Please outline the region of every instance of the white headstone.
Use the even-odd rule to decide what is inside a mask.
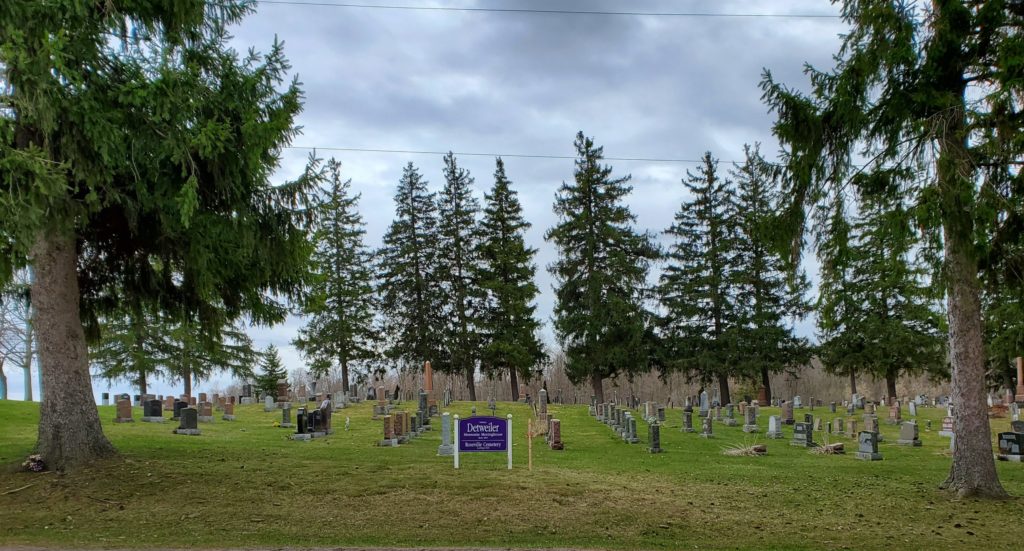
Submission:
[[[994,402],[991,395],[990,394],[987,398],[987,405],[990,407],[992,407],[994,403]]]
[[[917,403],[914,401],[910,401],[908,405],[909,412],[910,416],[915,417],[916,417],[917,413]]]
[[[265,403],[264,407],[265,411],[272,411],[276,409],[276,404],[274,398],[270,396],[265,396]]]
[[[802,402],[802,400],[800,396],[795,396],[793,400],[793,401],[794,408],[801,408],[803,407]]]

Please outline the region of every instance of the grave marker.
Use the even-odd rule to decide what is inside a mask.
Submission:
[[[754,407],[749,406],[745,408],[744,419],[743,432],[750,433],[758,433],[760,430],[756,420],[756,411]]]
[[[116,415],[114,421],[117,423],[124,423],[133,422],[131,402],[126,399],[121,399],[117,401],[116,408]]]
[[[556,419],[551,419],[548,437],[549,445],[550,449],[559,451],[564,449],[564,445],[561,438],[560,420]]]
[[[901,424],[900,429],[900,435],[897,444],[901,445],[918,447],[922,445],[921,441],[919,439],[919,432],[917,422],[908,421]]]
[[[782,430],[782,425],[781,420],[779,416],[769,416],[769,424],[768,431],[765,436],[770,439],[780,439],[784,437]]]
[[[693,422],[692,418],[693,414],[692,407],[689,407],[683,410],[683,426],[681,431],[687,433],[692,433],[696,431],[693,427]]]
[[[213,412],[212,403],[203,401],[199,404],[198,415],[198,422],[213,422]]]
[[[998,438],[999,460],[1017,462],[1024,462],[1024,433],[1014,432],[999,433]]]
[[[713,423],[711,417],[707,415],[707,417],[702,418],[702,431],[700,436],[704,438],[713,438]]]
[[[165,422],[162,410],[163,403],[159,400],[155,399],[144,401],[143,406],[144,413],[141,421],[148,422],[162,423]]]
[[[857,459],[869,461],[875,461],[882,460],[882,456],[878,451],[878,432],[861,431],[858,435],[858,450],[855,455]]]
[[[790,446],[807,447],[813,447],[817,445],[813,441],[813,433],[811,425],[807,423],[795,423],[793,436],[790,442]]]
[[[222,410],[223,410],[222,420],[227,421],[235,421],[234,408],[235,405],[233,401],[230,401],[223,404]]]
[[[648,451],[653,454],[662,452],[660,445],[660,425],[656,423],[653,423],[648,426],[649,438],[649,446]]]
[[[192,407],[188,407],[181,410],[180,415],[180,423],[178,428],[174,432],[180,435],[200,435],[201,433],[198,427],[198,411]]]
[[[795,422],[793,410],[793,404],[787,401],[782,403],[781,408],[781,420],[783,424],[788,425],[793,425]]]

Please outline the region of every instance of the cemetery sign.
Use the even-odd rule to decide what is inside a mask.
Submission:
[[[455,415],[455,442],[454,467],[459,469],[459,452],[506,452],[508,456],[508,469],[512,469],[512,451],[511,438],[512,420],[510,414],[505,418],[486,416],[477,416],[461,419]]]

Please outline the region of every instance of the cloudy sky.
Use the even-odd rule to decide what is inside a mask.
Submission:
[[[769,68],[778,80],[804,88],[803,63],[828,68],[845,27],[838,18],[722,17],[672,16],[664,13],[797,14],[837,15],[838,9],[825,0],[756,1],[734,0],[364,0],[359,4],[661,13],[649,16],[382,9],[322,5],[342,0],[320,0],[317,5],[260,3],[256,12],[234,30],[236,47],[266,51],[276,36],[281,41],[306,94],[305,108],[298,121],[304,130],[285,155],[278,177],[283,180],[298,174],[310,149],[338,159],[361,199],[361,211],[366,220],[369,245],[377,247],[393,215],[392,197],[404,165],[411,160],[437,190],[443,183],[441,154],[379,153],[330,150],[344,148],[462,153],[458,162],[472,172],[478,198],[493,184],[494,154],[501,154],[531,224],[527,244],[538,248],[539,314],[546,322],[551,316],[553,294],[546,268],[556,253],[542,236],[555,222],[552,205],[558,185],[572,178],[573,159],[539,159],[512,155],[573,156],[573,136],[581,130],[604,147],[607,157],[693,160],[710,150],[725,165],[741,157],[743,143],[760,142],[766,157],[773,157],[777,147],[770,130],[772,120],[760,100],[761,69]],[[641,229],[661,233],[685,198],[680,181],[695,162],[611,161],[617,175],[632,174],[634,190],[628,201]],[[278,327],[252,329],[257,345],[277,344],[289,371],[303,365],[290,343],[302,320],[294,319]],[[9,373],[12,399],[21,396],[21,373]],[[813,322],[805,321],[796,328],[802,335],[813,335]],[[154,393],[180,393],[180,388],[157,384]],[[106,382],[95,383],[96,395],[108,389]],[[228,383],[216,380],[198,390]]]

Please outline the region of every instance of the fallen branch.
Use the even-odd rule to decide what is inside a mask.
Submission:
[[[109,504],[114,505],[121,505],[121,503],[100,498],[98,498],[91,496],[88,495],[84,496],[95,501]]]
[[[22,490],[26,489],[35,485],[35,483],[31,483],[24,486],[7,491],[0,495],[6,495],[13,494]]]

